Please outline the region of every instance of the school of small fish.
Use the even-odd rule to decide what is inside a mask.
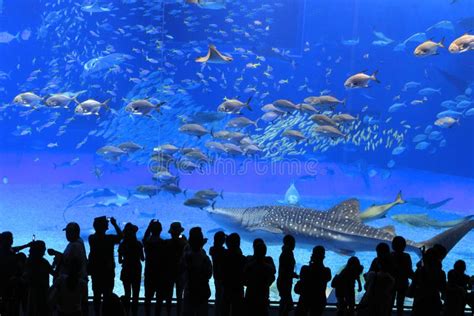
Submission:
[[[17,138],[34,137],[39,133],[47,133],[50,140],[39,148],[55,150],[75,138],[74,151],[85,146],[108,164],[119,165],[124,161],[133,161],[147,166],[151,173],[150,182],[136,187],[135,195],[149,198],[161,192],[186,195],[186,190],[180,187],[180,174],[198,172],[220,159],[242,160],[248,158],[273,161],[294,157],[302,158],[358,150],[377,154],[388,153],[387,168],[394,168],[398,157],[414,150],[433,154],[447,146],[446,133],[474,117],[474,84],[466,83],[462,94],[447,96],[438,86],[431,86],[420,80],[405,80],[403,84],[391,83],[391,76],[368,52],[359,58],[373,65],[370,70],[354,71],[343,67],[344,58],[326,49],[325,43],[305,41],[300,51],[264,44],[278,24],[273,15],[285,11],[285,1],[252,1],[235,3],[229,0],[141,1],[130,0],[118,2],[57,0],[48,2],[39,29],[26,29],[19,33],[0,32],[0,45],[19,45],[32,37],[47,44],[50,54],[46,67],[34,69],[18,88],[13,99],[0,108],[0,120],[17,120],[21,122],[11,134]],[[445,20],[396,40],[375,29],[368,45],[420,61],[435,59],[442,54],[453,59],[465,54],[474,55],[474,34],[454,34],[459,30],[452,21]],[[213,206],[221,192],[205,188],[185,201],[184,205],[200,208]],[[335,43],[340,50],[363,45],[365,39],[345,37]],[[297,75],[302,60],[313,59],[318,56],[312,71],[319,75]],[[420,108],[438,108],[436,116],[425,117],[425,124],[412,120]],[[371,94],[383,90],[393,96],[391,104],[380,104]],[[33,58],[30,67],[46,62],[44,55]],[[10,73],[0,71],[0,81],[9,80]],[[89,148],[90,141],[103,143],[99,148]],[[99,167],[92,170],[99,179],[103,172]],[[73,166],[78,161],[70,161],[56,167]],[[364,104],[354,99],[365,98]]]

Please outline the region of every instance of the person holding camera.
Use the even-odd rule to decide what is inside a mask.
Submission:
[[[88,265],[88,274],[91,275],[93,295],[93,302],[95,315],[100,315],[101,305],[101,300],[107,296],[113,294],[115,275],[115,268],[114,249],[115,245],[118,245],[123,237],[124,236],[114,217],[110,218],[110,222],[116,231],[116,234],[105,234],[109,228],[109,218],[102,216],[94,219],[93,228],[94,226],[95,233],[89,236],[89,241],[90,249]]]

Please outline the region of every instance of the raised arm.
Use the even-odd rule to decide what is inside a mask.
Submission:
[[[113,226],[116,232],[119,239],[122,239],[123,237],[123,233],[120,227],[117,223],[115,218],[113,216],[110,220],[110,222]]]

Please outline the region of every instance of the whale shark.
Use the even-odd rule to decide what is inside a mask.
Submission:
[[[356,252],[365,251],[373,251],[379,242],[391,242],[395,234],[393,227],[376,228],[365,224],[359,218],[360,205],[358,200],[353,198],[342,202],[325,211],[302,207],[277,205],[273,206],[261,206],[242,208],[226,208],[218,207],[205,209],[215,220],[221,222],[230,229],[243,228],[243,237],[253,238],[258,237],[263,238],[271,243],[276,237],[281,242],[281,234],[291,234],[295,236],[299,244],[308,244],[312,246],[319,244],[323,245],[328,249],[344,255],[352,255]],[[474,220],[469,220],[460,223],[428,240],[419,242],[407,240],[407,250],[420,254],[420,247],[429,248],[436,244],[442,244],[449,252],[474,226]]]
[[[291,205],[299,205],[300,197],[300,195],[297,189],[296,188],[294,183],[292,183],[285,193],[284,200],[278,200],[277,202],[282,204]]]

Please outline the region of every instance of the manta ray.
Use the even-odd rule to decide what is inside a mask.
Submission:
[[[226,56],[219,52],[215,46],[215,45],[210,44],[209,47],[207,55],[200,57],[196,58],[196,62],[203,63],[216,63],[221,64],[230,62],[234,59],[230,56]]]
[[[307,244],[313,246],[319,244],[323,245],[329,249],[341,254],[350,255],[360,251],[373,251],[379,242],[391,242],[395,234],[394,227],[377,228],[364,224],[359,217],[359,201],[355,199],[349,199],[325,211],[291,206],[261,206],[242,208],[207,208],[206,210],[215,220],[220,221],[230,229],[240,228],[244,238],[262,237],[271,242],[276,239],[281,243],[281,236],[285,234],[291,234],[295,236],[299,244]],[[426,241],[418,242],[407,240],[407,250],[420,254],[420,247],[429,248],[436,244],[442,244],[449,252],[474,226],[474,220],[466,220]]]

